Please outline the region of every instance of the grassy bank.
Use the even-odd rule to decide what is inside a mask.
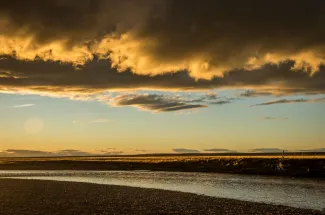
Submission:
[[[280,156],[200,156],[181,155],[183,156],[142,156],[104,157],[63,157],[41,158],[0,158],[0,170],[142,170],[165,171],[209,172],[245,174],[276,175],[300,177],[320,177],[325,178],[325,156],[288,156],[284,157]]]

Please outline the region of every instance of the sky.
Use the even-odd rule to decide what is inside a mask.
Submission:
[[[325,2],[292,0],[279,1],[185,0],[122,0],[54,0],[42,1],[4,0],[0,6],[0,156],[110,155],[154,153],[268,152],[295,151],[324,151],[325,136],[323,130],[325,123],[325,18]]]

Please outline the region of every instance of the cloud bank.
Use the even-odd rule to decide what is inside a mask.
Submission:
[[[33,1],[5,0],[0,6],[0,92],[5,93],[36,94],[82,100],[96,99],[108,101],[99,95],[103,92],[145,89],[167,91],[192,91],[229,88],[246,90],[238,96],[247,98],[261,96],[301,94],[325,94],[325,31],[323,27],[325,23],[325,3],[321,1],[309,2],[301,0],[273,1],[260,1],[246,0],[242,1],[208,0],[201,2],[194,0],[155,0],[124,1],[114,0],[64,0]],[[157,112],[164,112],[204,107],[210,104],[220,105],[229,103],[228,99],[215,101],[212,94],[212,101],[203,103],[178,101],[151,96],[134,98],[123,96],[114,100],[116,106],[131,106]],[[305,102],[309,101],[294,101],[286,99],[258,105]]]
[[[109,149],[105,150],[102,150],[98,153],[93,153],[72,149],[61,150],[53,152],[49,151],[29,150],[11,149],[6,149],[8,150],[0,151],[0,157],[47,157],[68,156],[92,156],[113,155],[117,155],[125,153],[122,151],[113,150]]]
[[[54,94],[58,96],[65,94],[71,96],[85,97],[87,95],[110,90],[117,91],[141,89],[145,89],[171,91],[193,91],[215,89],[233,88],[240,89],[251,89],[240,94],[241,97],[252,97],[257,96],[299,94],[312,94],[325,93],[325,68],[321,67],[320,71],[312,76],[301,70],[293,72],[289,69],[295,64],[292,61],[286,62],[277,66],[268,64],[258,69],[250,71],[243,69],[229,71],[224,77],[216,77],[210,80],[195,80],[184,70],[171,74],[162,74],[155,76],[136,75],[130,70],[121,73],[113,66],[111,61],[97,58],[87,62],[83,67],[76,69],[72,64],[63,64],[57,61],[44,61],[40,59],[32,61],[23,61],[11,56],[0,56],[0,92],[17,92],[24,93],[28,92],[38,94]]]
[[[316,74],[325,60],[325,31],[323,27],[325,23],[325,16],[323,12],[325,5],[322,1],[308,2],[301,0],[275,1],[257,1],[249,0],[241,1],[209,0],[202,2],[191,0],[152,1],[148,0],[133,1],[103,0],[67,1],[55,0],[31,2],[27,1],[11,0],[2,2],[0,9],[0,25],[2,33],[0,39],[0,54],[13,56],[23,60],[53,60],[76,65],[83,65],[95,55],[112,60],[112,65],[120,71],[131,69],[134,73],[144,75],[154,75],[185,70],[193,77],[198,78],[210,79],[215,76],[224,76],[229,71],[236,69],[245,69],[250,70],[260,68],[266,64],[277,64],[288,61],[294,62],[290,70],[302,70],[311,75]]]

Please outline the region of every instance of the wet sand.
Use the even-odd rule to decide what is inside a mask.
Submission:
[[[18,215],[22,215],[65,214],[70,215],[74,214],[83,215],[94,214],[98,215],[103,214],[201,214],[298,214],[325,214],[318,211],[266,204],[219,198],[209,197],[200,195],[155,189],[138,188],[119,186],[90,184],[86,183],[67,182],[32,180],[8,179],[0,179],[0,215],[7,215],[11,214]]]

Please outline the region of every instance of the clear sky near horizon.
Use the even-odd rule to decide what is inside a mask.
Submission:
[[[1,149],[19,149],[45,151],[56,151],[68,149],[72,149],[95,153],[100,153],[108,148],[113,152],[121,152],[129,154],[142,153],[169,153],[178,148],[204,151],[208,149],[225,149],[244,152],[259,148],[276,148],[289,150],[310,149],[322,148],[325,140],[322,130],[325,126],[324,113],[324,103],[281,104],[270,106],[249,106],[265,101],[272,100],[272,98],[264,97],[252,99],[237,99],[230,104],[218,105],[212,105],[207,108],[196,109],[192,111],[155,113],[139,110],[133,107],[112,107],[97,101],[78,101],[61,98],[55,98],[32,95],[22,95],[0,94],[1,104],[0,108],[2,115],[0,125],[0,132]],[[231,96],[236,95],[234,91],[226,91],[222,94]]]
[[[284,150],[307,150],[324,151],[325,103],[325,39],[323,3],[316,4],[300,1],[294,3],[295,10],[290,2],[276,1],[268,2],[242,1],[235,7],[227,1],[219,0],[201,2],[193,0],[185,1],[130,1],[101,0],[68,1],[52,0],[37,3],[18,1],[4,1],[0,9],[0,156],[120,154],[200,152],[278,152]]]

